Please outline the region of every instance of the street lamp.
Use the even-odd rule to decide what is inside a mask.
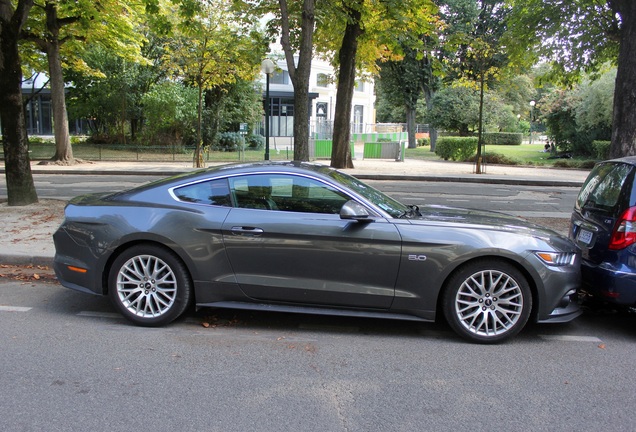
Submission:
[[[270,74],[275,71],[275,66],[274,62],[270,59],[267,58],[262,61],[261,66],[261,71],[266,74],[266,102],[265,129],[266,140],[265,147],[265,153],[264,160],[270,160],[269,148],[270,120],[269,121],[270,113],[270,103],[269,90]]]
[[[532,144],[533,142],[532,131],[533,115],[533,111],[536,104],[537,103],[533,100],[531,101],[530,102],[531,109],[530,114],[530,138],[529,143]]]

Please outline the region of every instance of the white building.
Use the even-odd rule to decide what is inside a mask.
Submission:
[[[331,138],[333,121],[335,113],[336,93],[336,78],[334,70],[328,62],[314,59],[312,63],[309,88],[310,108],[310,138],[326,139]],[[281,146],[286,147],[292,145],[293,129],[293,117],[294,91],[285,60],[276,61],[277,70],[270,77],[270,137],[274,140],[274,147]],[[374,108],[375,98],[373,82],[359,80],[353,93],[352,110],[350,121],[352,133],[363,133],[372,132],[375,121],[375,112]],[[266,81],[264,73],[262,79],[264,91]]]

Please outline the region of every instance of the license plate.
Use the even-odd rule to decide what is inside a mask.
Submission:
[[[592,232],[582,229],[578,232],[577,240],[580,242],[586,245],[590,244],[592,240],[593,234]]]

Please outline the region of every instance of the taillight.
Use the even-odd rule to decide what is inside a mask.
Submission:
[[[609,247],[610,250],[617,250],[626,248],[632,244],[636,243],[636,207],[631,207],[624,212],[619,219],[616,224],[610,240]]]

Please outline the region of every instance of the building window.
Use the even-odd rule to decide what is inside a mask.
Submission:
[[[281,71],[275,71],[275,72],[271,74],[270,80],[270,84],[281,84],[285,85],[289,84],[289,75],[288,71],[283,70]]]
[[[271,103],[270,108],[270,136],[293,136],[294,104],[294,100],[291,98],[277,98],[275,97],[270,99]]]
[[[318,73],[317,76],[317,80],[316,85],[319,87],[327,88],[331,82],[331,78],[328,74]]]
[[[355,86],[355,91],[358,92],[364,92],[365,90],[365,86],[363,81],[357,80],[356,79]]]
[[[317,102],[316,105],[316,116],[320,118],[325,118],[327,117],[328,109],[328,103],[326,102]]]
[[[50,95],[46,94],[37,96],[28,100],[25,109],[27,133],[30,135],[49,135],[53,133],[52,114]]]
[[[363,115],[364,107],[361,105],[355,105],[354,108],[354,122],[353,128],[354,128],[353,132],[356,133],[362,133],[363,131]]]

